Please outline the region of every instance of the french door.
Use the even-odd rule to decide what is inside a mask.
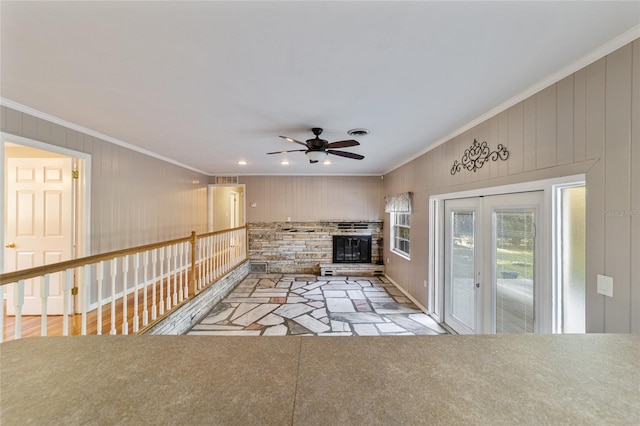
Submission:
[[[540,253],[541,242],[536,229],[542,229],[543,191],[458,199],[445,201],[445,253],[444,260],[445,280],[444,307],[445,323],[457,332],[463,334],[498,333],[534,333],[540,330],[538,319],[540,315],[541,294],[546,292],[539,279],[544,260]]]

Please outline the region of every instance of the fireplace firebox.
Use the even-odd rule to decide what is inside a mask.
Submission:
[[[333,263],[371,263],[371,244],[372,240],[370,235],[333,235]]]

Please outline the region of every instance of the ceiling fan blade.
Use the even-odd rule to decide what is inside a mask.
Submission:
[[[286,136],[278,136],[290,142],[296,143],[304,146],[307,147],[307,144],[305,143],[294,139]]]
[[[355,140],[342,140],[344,141],[339,141],[333,142],[328,144],[328,148],[343,148],[361,145]]]
[[[304,152],[308,150],[284,150],[286,151],[269,152],[266,154],[280,154],[292,152]]]
[[[327,150],[328,153],[348,158],[360,160],[364,159],[365,157],[359,154],[348,152],[332,150]]]

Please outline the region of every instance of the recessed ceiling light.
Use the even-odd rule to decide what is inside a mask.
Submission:
[[[331,163],[331,161],[329,160],[325,160],[323,163],[323,164],[328,165],[332,164]]]
[[[242,160],[238,161],[238,164],[241,165],[245,165],[248,163],[246,162],[247,161]]]
[[[289,161],[287,160],[282,160],[281,163],[283,165],[288,165],[289,163]]]
[[[359,137],[368,135],[371,132],[367,129],[361,128],[354,128],[356,129],[352,129],[347,132],[349,135]]]

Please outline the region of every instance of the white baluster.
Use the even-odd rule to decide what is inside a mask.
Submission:
[[[135,253],[134,258],[134,304],[133,325],[133,329],[134,333],[137,333],[139,326],[139,316],[138,318],[139,306],[138,294],[139,286],[139,277],[140,257],[140,253]]]
[[[180,246],[180,270],[182,271],[180,275],[180,300],[181,302],[185,299],[189,297],[189,290],[187,287],[187,269],[186,262],[187,264],[187,259],[185,255],[186,251],[185,247],[187,247],[187,243],[181,243]]]
[[[213,277],[212,281],[217,280],[218,278],[218,273],[220,270],[220,266],[222,261],[221,257],[223,254],[221,250],[221,244],[222,234],[217,234],[212,237],[212,241],[213,251],[211,254],[211,258],[213,263]]]
[[[211,246],[212,244],[210,257],[212,264],[212,269],[213,267],[212,274],[213,274],[208,281],[208,283],[214,281],[217,277],[217,271],[219,266],[218,251],[218,246],[219,234],[212,236]]]
[[[102,291],[104,275],[104,270],[103,261],[101,261],[96,265],[97,283],[97,335],[102,335],[102,307],[103,303]]]
[[[164,263],[165,257],[164,248],[162,247],[158,250],[160,250],[160,286],[159,284],[160,289],[159,314],[163,315],[165,311],[164,292]]]
[[[171,256],[171,246],[167,247],[167,300],[165,301],[167,306],[166,311],[168,313],[171,309]]]
[[[123,284],[122,307],[123,318],[122,327],[122,335],[128,335],[128,300],[127,295],[128,289],[127,278],[129,263],[129,258],[126,254],[123,259]]]
[[[225,255],[224,258],[224,262],[220,275],[224,275],[227,269],[229,262],[229,258],[231,250],[230,232],[226,232],[228,233],[225,233],[223,238],[224,250]]]
[[[204,274],[204,265],[203,256],[205,243],[203,238],[201,238],[196,245],[197,254],[196,261],[197,269],[197,278],[195,286],[195,292],[198,292],[202,286]]]
[[[224,236],[223,242],[224,248],[224,261],[222,269],[220,275],[222,275],[226,272],[228,264],[229,264],[230,244],[230,238],[229,233],[225,233]]]
[[[91,265],[84,265],[84,271],[85,279],[80,288],[80,298],[79,298],[81,305],[81,335],[87,335],[87,308],[89,301],[89,293],[88,289],[91,277]],[[101,309],[100,300],[98,298],[98,309]]]
[[[179,246],[175,245],[173,251],[174,252],[173,257],[173,295],[172,302],[170,306],[176,306],[178,302],[178,296],[177,292],[178,288],[178,276],[179,272],[177,266],[178,251],[178,247]]]
[[[73,286],[74,269],[67,269],[65,272],[65,281],[63,295],[63,328],[62,332],[63,336],[69,336],[69,320],[71,302],[70,304],[71,291]]]
[[[228,270],[233,261],[233,254],[235,249],[234,242],[234,231],[230,231],[227,236],[227,242],[228,246],[227,251],[227,260],[224,271],[226,273]]]
[[[214,253],[217,265],[215,269],[215,273],[214,280],[217,280],[220,274],[220,271],[222,267],[224,254],[223,247],[223,234],[219,234],[215,236],[216,242],[216,249]]]
[[[4,300],[5,286],[1,285],[0,286],[0,301],[3,303],[0,303],[0,343],[4,341]]]
[[[47,336],[47,319],[48,321],[47,312],[47,303],[49,295],[50,289],[50,274],[45,274],[41,281],[41,287],[40,289],[42,302],[41,315],[41,336]]]
[[[143,326],[146,326],[148,323],[148,301],[147,297],[148,281],[149,257],[149,252],[145,250],[143,259],[144,269],[144,281],[143,304]]]
[[[208,242],[208,237],[201,239],[202,250],[201,265],[203,272],[203,276],[200,285],[200,289],[204,288],[208,282],[207,278],[208,262],[208,253],[209,249]]]
[[[153,278],[152,283],[152,315],[151,319],[154,320],[157,318],[157,305],[156,294],[157,272],[157,260],[158,256],[157,249],[154,249],[152,253]]]
[[[234,264],[236,256],[237,245],[236,242],[236,235],[237,231],[231,231],[230,240],[230,248],[231,246],[230,255],[230,262],[228,266]]]
[[[182,282],[183,287],[181,301],[188,298],[189,296],[188,282],[189,278],[188,273],[189,275],[189,249],[192,244],[186,243],[182,243],[181,248],[182,259],[181,263],[181,267],[183,271],[183,275]]]
[[[201,288],[205,287],[209,281],[208,280],[208,271],[210,266],[209,263],[209,243],[210,237],[206,237],[201,240],[202,247],[203,245],[202,256],[201,261],[202,267],[205,273],[202,280],[201,284]]]
[[[117,265],[117,259],[115,258],[111,260],[110,264],[111,266],[110,270],[111,272],[111,315],[110,322],[111,326],[110,333],[112,335],[117,335],[116,324],[116,287]]]
[[[213,236],[212,240],[212,254],[213,272],[213,276],[210,282],[215,281],[218,277],[218,273],[220,266],[220,234],[218,234]]]
[[[16,283],[14,283],[14,295],[15,317],[14,339],[20,339],[22,332],[22,309],[24,302],[24,288],[25,280],[20,280]]]

